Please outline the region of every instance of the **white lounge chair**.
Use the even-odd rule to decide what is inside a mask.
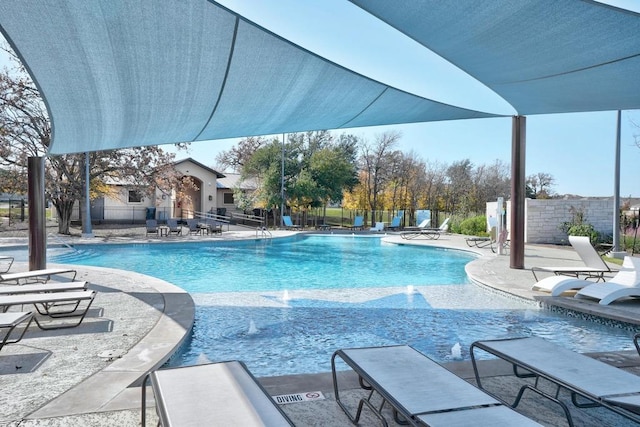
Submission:
[[[44,284],[40,283],[36,284],[14,285],[0,286],[0,295],[12,295],[32,293],[60,292],[73,291],[79,291],[86,290],[88,285],[86,281],[74,281],[70,282],[49,282]]]
[[[14,261],[14,257],[13,256],[3,255],[4,256],[0,256],[0,263],[4,264],[4,263],[8,264],[4,267],[3,266],[1,271],[0,269],[0,273],[5,273],[9,271]]]
[[[76,317],[79,318],[76,322],[59,324],[43,323],[38,319],[38,316],[34,316],[34,320],[40,329],[46,330],[68,328],[74,327],[80,325],[87,313],[96,295],[96,291],[90,290],[85,291],[54,292],[46,293],[36,293],[13,295],[6,295],[0,296],[0,312],[6,313],[10,307],[20,305],[26,305],[33,304],[40,315],[48,317],[52,319]],[[66,308],[61,311],[59,304],[64,306],[71,305],[71,308]],[[84,302],[84,308],[80,307]]]
[[[368,407],[384,426],[388,424],[382,412],[384,403],[388,402],[394,410],[394,414],[399,414],[405,419],[395,419],[398,423],[418,425],[466,426],[470,425],[505,426],[540,426],[536,422],[516,412],[496,399],[444,368],[410,346],[394,346],[345,349],[337,350],[332,357],[332,369],[335,397],[336,401],[353,424],[357,424],[364,406]],[[352,415],[351,411],[341,399],[336,370],[336,358],[340,358],[359,375],[363,388],[365,383],[371,392],[360,400],[356,414]],[[371,401],[376,393],[383,398],[383,405],[378,405]]]
[[[512,407],[517,407],[526,391],[531,391],[559,405],[563,410],[570,425],[573,425],[571,414],[566,404],[557,398],[561,388],[570,392],[573,404],[585,408],[601,406],[636,422],[640,422],[640,377],[590,357],[569,350],[537,337],[518,338],[476,341],[469,348],[478,388],[484,389],[478,370],[476,359],[476,350],[482,350],[512,364],[515,374],[523,373],[528,377],[533,377],[532,381],[522,386]]]
[[[412,239],[420,237],[425,237],[429,239],[438,239],[442,233],[446,233],[448,230],[448,224],[451,218],[446,218],[442,224],[437,228],[427,228],[419,230],[407,231],[400,233],[400,236],[405,239]]]
[[[428,219],[424,219],[424,220],[414,227],[406,227],[405,229],[406,231],[417,230],[421,230],[425,229],[430,228],[431,219],[429,217]]]
[[[590,282],[576,293],[575,297],[580,298],[588,298],[598,300],[600,305],[607,305],[621,298],[634,297],[640,297],[640,258],[630,257],[626,256],[624,260],[623,267],[611,280],[603,283],[594,283]]]
[[[559,296],[565,292],[573,290],[579,290],[595,284],[602,286],[606,284],[617,284],[625,286],[634,286],[640,278],[638,276],[638,269],[640,266],[636,267],[637,261],[630,257],[625,257],[623,263],[623,267],[610,281],[603,283],[596,283],[595,282],[562,275],[546,277],[533,285],[532,290],[548,292],[553,296]]]
[[[33,312],[11,312],[9,313],[0,313],[0,331],[3,331],[3,335],[0,339],[0,350],[7,344],[16,343],[22,339],[31,322],[33,319]],[[25,323],[26,323],[23,327],[22,331],[18,336],[11,337],[12,333],[16,328]]]
[[[546,267],[532,267],[531,271],[537,281],[539,280],[535,271],[541,271],[551,273],[558,275],[571,276],[579,279],[581,275],[589,279],[604,280],[604,274],[611,271],[607,264],[605,263],[590,242],[589,237],[583,236],[569,236],[569,241],[578,254],[584,264],[583,266],[569,267],[570,266]]]
[[[159,419],[158,426],[169,427],[190,426],[194,427],[261,426],[292,426],[293,424],[241,361],[229,361],[224,362],[155,370],[145,377],[142,389],[141,426],[146,427],[146,382],[150,380],[156,403],[156,410]]]
[[[23,272],[0,274],[0,282],[4,282],[1,284],[9,284],[13,283],[17,284],[36,283],[45,283],[50,280],[52,276],[68,274],[72,274],[70,281],[74,281],[77,273],[75,269],[63,268],[52,268],[50,269],[34,270]]]
[[[380,232],[384,230],[384,222],[376,222],[376,223],[375,227],[370,228],[369,231],[376,232]]]

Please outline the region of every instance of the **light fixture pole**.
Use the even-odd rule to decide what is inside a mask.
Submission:
[[[284,176],[285,154],[285,133],[283,133],[282,136],[281,164],[281,204],[280,227],[284,229],[284,220],[283,220],[285,204],[284,195]]]
[[[89,152],[85,152],[85,184],[84,188],[85,194],[85,208],[83,226],[82,237],[88,238],[93,237],[91,220],[90,201],[90,163]]]
[[[620,155],[621,147],[620,149],[621,133],[621,110],[618,110],[617,115],[616,148],[615,146],[615,162],[614,183],[613,218],[613,246],[612,251],[614,254],[620,251]]]

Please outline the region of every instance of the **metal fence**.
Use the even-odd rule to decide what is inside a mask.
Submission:
[[[28,222],[29,216],[29,212],[28,205],[25,199],[0,199],[0,225],[5,226],[12,226],[16,224]],[[48,220],[54,216],[55,208],[49,206],[46,210],[46,216]]]

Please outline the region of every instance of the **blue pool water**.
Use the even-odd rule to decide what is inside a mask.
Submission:
[[[127,269],[161,278],[189,290],[196,304],[196,320],[190,344],[170,362],[175,365],[218,360],[241,359],[256,376],[329,372],[331,355],[337,348],[399,344],[410,344],[439,362],[468,358],[469,344],[478,339],[512,336],[538,335],[580,352],[632,349],[631,331],[551,313],[530,304],[481,289],[468,283],[463,266],[473,259],[472,255],[460,251],[386,244],[377,238],[306,236],[272,241],[205,242],[170,244],[82,245],[77,252],[57,251],[49,256],[52,262],[111,267]]]
[[[383,243],[380,238],[372,238],[306,236],[280,239],[254,241],[177,243],[159,244],[91,245],[77,246],[80,250],[51,257],[52,262],[120,268],[154,276],[178,285],[191,292],[268,291],[292,289],[360,288],[385,286],[443,284],[460,284],[468,282],[463,266],[475,257],[467,253],[436,248],[401,246]]]

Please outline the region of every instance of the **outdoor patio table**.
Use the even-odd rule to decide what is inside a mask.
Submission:
[[[166,236],[170,235],[169,234],[170,229],[169,226],[162,225],[158,227],[158,230],[160,237]]]

